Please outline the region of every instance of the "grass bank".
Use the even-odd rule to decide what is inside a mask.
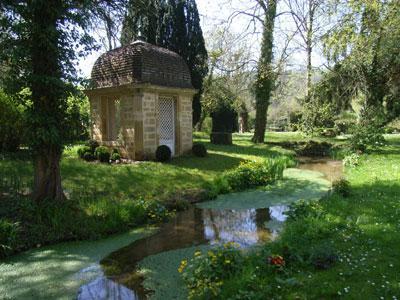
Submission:
[[[400,256],[399,252],[400,242],[400,137],[391,135],[388,139],[390,146],[376,150],[362,156],[358,166],[346,168],[346,175],[351,187],[351,193],[347,198],[335,193],[318,201],[294,205],[284,229],[279,239],[246,256],[237,271],[227,275],[216,296],[211,293],[211,298],[222,299],[338,299],[344,297],[348,299],[398,299],[400,294]],[[282,256],[284,263],[274,263],[271,259],[277,255]]]
[[[211,145],[204,134],[197,134],[194,140],[204,142],[208,150],[208,156],[204,158],[188,155],[173,159],[170,163],[145,162],[128,165],[111,165],[86,162],[77,158],[76,147],[70,147],[65,150],[61,163],[63,185],[69,200],[62,203],[54,203],[45,201],[39,205],[31,201],[28,196],[32,180],[32,163],[28,154],[23,151],[16,154],[0,156],[0,257],[32,248],[64,241],[96,239],[133,228],[146,223],[156,223],[167,219],[172,209],[185,207],[187,201],[197,201],[207,199],[219,192],[215,179],[220,177],[224,172],[235,169],[242,161],[253,160],[273,159],[292,152],[269,145],[255,145],[251,143],[249,134],[234,136],[234,146]],[[231,176],[232,180],[237,176]]]

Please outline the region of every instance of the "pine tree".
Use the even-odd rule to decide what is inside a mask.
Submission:
[[[121,37],[122,44],[128,44],[141,35],[146,41],[176,52],[184,58],[190,69],[193,87],[199,91],[194,97],[193,102],[193,126],[199,121],[201,113],[201,106],[200,99],[203,88],[203,80],[207,73],[207,53],[203,36],[200,24],[200,18],[195,0],[140,0],[142,1],[131,0],[129,11],[125,19]]]
[[[129,2],[127,14],[123,22],[123,26],[121,36],[121,44],[124,45],[128,44],[138,39],[138,38],[142,38],[149,43],[156,44],[158,35],[159,27],[159,17],[161,5],[161,1],[157,0],[134,0]]]

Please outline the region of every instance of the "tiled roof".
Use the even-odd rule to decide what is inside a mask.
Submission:
[[[98,58],[93,67],[91,77],[93,88],[99,88],[114,87],[126,84],[135,83],[149,83],[154,85],[178,88],[192,88],[190,73],[187,65],[183,59],[176,53],[161,47],[156,46],[142,41],[137,41],[128,45],[114,49],[105,53]]]

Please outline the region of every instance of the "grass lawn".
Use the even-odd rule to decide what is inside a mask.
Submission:
[[[256,160],[291,153],[279,147],[274,147],[267,145],[254,145],[250,140],[251,134],[234,134],[234,145],[230,146],[209,144],[209,136],[198,132],[195,136],[195,141],[204,143],[208,150],[208,158],[201,158],[190,155],[175,158],[169,163],[145,162],[133,165],[108,165],[96,163],[89,163],[78,159],[76,153],[77,147],[70,147],[65,150],[61,164],[63,183],[64,188],[68,191],[92,190],[113,196],[128,196],[134,198],[145,197],[154,197],[163,200],[180,191],[197,188],[202,188],[207,183],[211,181],[222,172],[235,167],[245,160]],[[0,158],[0,176],[7,179],[14,177],[27,184],[32,181],[32,165],[30,159],[20,159]]]
[[[288,221],[280,238],[275,242],[267,244],[263,249],[248,256],[241,271],[225,280],[219,298],[224,299],[263,299],[267,298],[284,299],[338,299],[343,297],[347,299],[396,299],[400,298],[400,218],[400,136],[387,136],[390,146],[379,149],[363,156],[359,166],[346,169],[346,176],[351,186],[351,195],[346,198],[337,194],[333,194],[313,204],[299,210],[297,215]],[[267,257],[273,254],[282,255],[287,262],[282,271],[277,271],[268,264]]]
[[[0,155],[0,236],[4,235],[5,242],[0,240],[0,245],[9,245],[0,247],[0,257],[24,250],[35,246],[70,240],[95,239],[126,230],[150,222],[158,222],[167,218],[170,209],[184,205],[186,200],[200,200],[207,199],[214,181],[225,171],[235,168],[243,161],[274,157],[292,153],[279,147],[268,145],[255,145],[250,142],[251,134],[234,135],[234,145],[230,146],[212,145],[205,134],[197,134],[194,140],[205,143],[208,150],[208,157],[201,158],[190,155],[175,158],[169,163],[144,162],[127,165],[111,165],[86,162],[77,158],[77,146],[66,148],[61,163],[63,186],[70,200],[63,203],[46,202],[40,205],[33,203],[27,196],[15,195],[15,191],[28,193],[32,180],[32,163],[28,154],[23,152],[11,155]]]

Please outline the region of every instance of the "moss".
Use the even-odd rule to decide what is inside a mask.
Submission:
[[[284,179],[279,181],[274,185],[268,186],[262,189],[237,193],[228,194],[219,196],[215,200],[201,203],[197,205],[202,208],[223,209],[240,209],[265,208],[273,206],[278,204],[282,205],[289,204],[300,199],[316,199],[320,198],[328,192],[331,185],[329,181],[323,178],[323,174],[313,171],[294,169],[290,168],[285,170],[284,175]]]
[[[102,272],[97,264],[99,260],[109,253],[127,245],[134,241],[143,237],[154,231],[150,228],[141,228],[129,232],[125,234],[113,236],[104,240],[81,242],[65,243],[43,248],[34,249],[3,261],[0,265],[0,294],[3,299],[74,299],[80,286],[92,280]],[[83,268],[84,272],[80,272]]]

